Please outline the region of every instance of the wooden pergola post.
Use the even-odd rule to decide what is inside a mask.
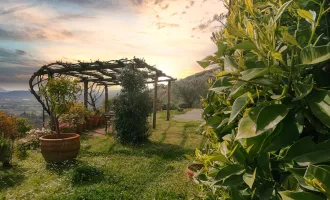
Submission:
[[[105,93],[105,112],[108,112],[109,108],[108,101],[108,86],[106,85],[104,85]]]
[[[171,120],[170,119],[170,111],[171,103],[170,105],[171,97],[171,81],[168,81],[168,88],[167,95],[168,99],[167,106],[167,121]]]
[[[157,97],[158,81],[158,77],[157,72],[155,77],[154,84],[154,95],[153,110],[153,129],[157,128],[156,127],[156,121],[157,105]]]
[[[88,81],[86,80],[84,80],[84,104],[85,108],[88,108]]]

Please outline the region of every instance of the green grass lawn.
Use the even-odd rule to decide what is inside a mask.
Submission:
[[[0,199],[45,199],[49,200],[58,199],[63,199],[67,200],[74,199],[153,199],[187,199],[193,196],[196,190],[196,186],[187,177],[185,173],[185,168],[189,162],[184,156],[184,154],[192,154],[195,148],[201,146],[205,143],[205,139],[196,132],[199,122],[171,121],[165,121],[166,116],[163,111],[158,116],[157,130],[154,130],[148,143],[140,146],[125,146],[121,145],[114,140],[112,136],[103,136],[93,137],[81,136],[81,150],[76,162],[59,165],[52,165],[46,164],[39,151],[28,151],[28,156],[25,160],[20,160],[14,157],[13,161],[14,167],[11,169],[6,169],[0,168]]]

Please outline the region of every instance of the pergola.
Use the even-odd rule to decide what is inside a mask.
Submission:
[[[168,90],[167,94],[168,98],[167,107],[167,120],[170,120],[170,110],[171,88],[171,82],[177,80],[154,67],[149,65],[142,59],[135,58],[133,59],[125,59],[106,61],[85,62],[69,63],[60,61],[48,64],[43,66],[31,76],[29,82],[30,90],[31,92],[42,106],[45,111],[50,115],[50,111],[48,108],[48,102],[43,101],[36,91],[36,87],[38,91],[46,83],[49,78],[54,78],[62,76],[68,76],[76,78],[84,84],[84,104],[87,109],[88,107],[88,83],[96,83],[99,87],[104,87],[105,103],[105,110],[109,111],[108,98],[108,87],[121,84],[118,77],[125,66],[133,66],[135,70],[144,71],[147,73],[147,78],[145,81],[146,84],[154,84],[153,118],[153,128],[156,128],[157,97],[157,87],[159,82],[168,82]]]

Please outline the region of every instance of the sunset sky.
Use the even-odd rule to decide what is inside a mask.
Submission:
[[[28,80],[32,73],[44,64],[58,60],[71,62],[97,60],[110,60],[137,57],[145,59],[148,64],[155,66],[173,77],[182,78],[202,70],[195,62],[216,51],[216,47],[210,39],[212,31],[219,29],[220,23],[216,21],[218,15],[226,11],[220,0],[89,0],[1,0],[0,11],[0,87],[9,90],[15,90],[28,89]]]

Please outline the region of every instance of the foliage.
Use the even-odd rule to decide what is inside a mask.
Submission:
[[[330,164],[330,94],[328,90],[330,86],[327,81],[329,75],[328,71],[330,55],[329,31],[329,6],[327,1],[269,1],[231,0],[230,10],[225,27],[218,33],[213,34],[212,39],[217,44],[218,50],[215,54],[206,58],[199,62],[202,68],[212,64],[219,64],[225,71],[216,74],[217,79],[213,83],[207,96],[203,101],[205,122],[203,132],[209,139],[209,143],[204,150],[196,150],[196,162],[204,163],[204,168],[194,177],[202,191],[201,198],[222,199],[319,199],[330,198],[329,182]]]
[[[80,183],[91,181],[96,181],[94,180],[100,179],[103,174],[101,170],[98,169],[87,165],[82,165],[84,166],[80,166],[74,169],[73,172],[71,179],[71,182],[75,184]]]
[[[19,159],[24,159],[26,158],[28,154],[27,153],[27,147],[26,143],[20,142],[16,144],[16,154]]]
[[[75,127],[79,124],[81,124],[85,122],[85,116],[89,113],[87,108],[81,103],[72,103],[68,112],[68,113],[62,116],[61,119],[62,122],[66,122],[71,124],[75,126]]]
[[[79,84],[78,80],[72,80],[68,78],[64,77],[60,77],[58,78],[50,78],[45,86],[41,87],[39,92],[40,96],[45,98],[47,103],[49,103],[50,112],[50,116],[52,124],[52,130],[56,130],[57,134],[60,134],[59,125],[59,118],[69,110],[72,105],[77,99],[77,97],[81,91],[81,88]]]
[[[27,132],[27,136],[24,138],[25,142],[23,143],[26,149],[36,149],[40,147],[39,138],[43,136],[52,134],[52,131],[49,129],[41,128],[43,129],[31,129],[31,130]]]
[[[1,161],[4,165],[8,165],[12,157],[12,143],[9,139],[2,136],[0,136],[0,163]]]
[[[19,136],[18,130],[17,129],[17,125],[16,118],[7,114],[3,111],[0,110],[0,136],[2,136],[6,138],[12,139],[13,140]]]
[[[198,107],[199,107],[201,97],[205,97],[208,90],[207,80],[211,78],[217,69],[212,69],[214,70],[209,70],[203,73],[198,73],[192,76],[187,77],[184,79],[179,80],[173,83],[172,89],[173,93],[173,99],[177,99],[185,104],[187,108]]]
[[[33,127],[33,125],[29,124],[27,120],[28,119],[22,118],[17,118],[16,120],[17,126],[17,130],[18,132],[20,137],[24,137],[26,134],[26,132],[30,131]]]
[[[149,134],[149,128],[147,118],[151,112],[151,107],[148,92],[145,83],[146,73],[144,73],[135,69],[133,65],[123,68],[123,69],[119,79],[121,83],[122,87],[121,91],[114,101],[115,120],[116,136],[118,140],[122,143],[132,143],[136,144],[144,141],[148,138]]]

